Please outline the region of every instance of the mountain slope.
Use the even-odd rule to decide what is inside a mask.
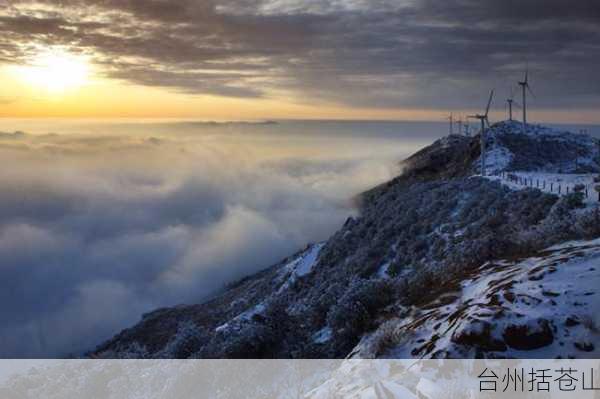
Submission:
[[[482,266],[503,259],[523,259],[536,256],[549,246],[569,240],[592,239],[600,236],[600,217],[594,207],[582,209],[577,195],[559,197],[533,189],[513,190],[495,181],[472,176],[477,169],[478,137],[449,136],[436,142],[404,161],[404,175],[361,195],[361,217],[348,219],[342,228],[326,242],[309,246],[303,251],[257,274],[228,287],[223,293],[207,303],[159,310],[146,315],[139,324],[122,332],[89,354],[95,357],[278,357],[283,358],[344,357],[353,352],[366,356],[404,354],[403,349],[393,352],[363,348],[365,339],[390,324],[416,317],[413,312],[440,298],[456,297],[462,284],[486,273]],[[508,123],[495,125],[488,137],[490,151],[504,152],[507,168],[523,157],[519,146],[512,146],[513,136],[525,136]],[[587,166],[595,167],[596,143],[575,135],[541,129],[534,138],[536,145],[553,147],[561,141],[567,149],[587,147]],[[475,350],[472,344],[460,350],[436,347],[435,352],[445,351],[445,356],[463,356]],[[552,165],[553,159],[542,147],[533,165]],[[478,355],[496,355],[488,350]],[[435,332],[423,329],[420,333]]]
[[[586,134],[578,134],[542,126],[527,124],[525,131],[521,122],[511,121],[505,121],[493,125],[487,133],[486,144],[489,151],[486,158],[486,168],[489,174],[493,174],[504,170],[533,171],[543,171],[549,173],[600,173],[600,148],[598,140]]]
[[[424,305],[410,308],[410,316],[388,321],[373,334],[366,337],[355,350],[354,356],[404,358],[416,357],[433,358],[513,357],[546,358],[566,357],[573,358],[597,358],[600,353],[600,319],[596,311],[600,308],[600,239],[589,241],[571,242],[551,247],[530,258],[489,262],[462,279],[457,290],[447,293]]]

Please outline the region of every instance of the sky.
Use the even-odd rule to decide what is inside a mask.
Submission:
[[[596,111],[600,103],[600,79],[596,76],[600,59],[600,4],[595,0],[567,2],[560,0],[418,0],[212,0],[144,1],[122,0],[0,0],[0,117],[87,117],[102,118],[131,117],[192,118],[226,120],[278,118],[319,119],[383,119],[440,120],[440,114],[481,111],[491,87],[498,93],[494,106],[498,113],[526,68],[530,70],[533,93],[530,112],[541,121],[599,123],[600,117]]]

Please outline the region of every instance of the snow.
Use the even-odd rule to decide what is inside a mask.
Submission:
[[[432,399],[437,398],[441,398],[445,396],[445,392],[443,392],[439,384],[437,384],[430,380],[426,378],[421,378],[418,383],[416,388],[419,393],[424,397]]]
[[[327,342],[328,341],[332,338],[332,329],[329,327],[325,327],[315,333],[312,337],[313,342],[318,344],[322,344]]]
[[[416,307],[410,317],[398,319],[392,335],[396,340],[381,356],[393,358],[430,357],[443,350],[449,357],[468,358],[475,356],[476,344],[464,344],[459,337],[475,337],[471,342],[483,342],[499,343],[504,349],[487,347],[483,349],[489,355],[513,358],[552,358],[557,356],[579,358],[597,358],[600,354],[600,315],[597,311],[600,307],[600,239],[586,241],[574,241],[550,247],[533,257],[512,261],[491,262],[484,265],[462,281],[458,292],[449,292],[423,307]],[[541,347],[525,349],[511,346],[506,334],[514,326],[525,329],[530,334],[544,332],[544,323],[548,323],[552,331],[550,341]],[[363,348],[371,348],[369,341],[374,335],[365,338],[361,344]],[[359,357],[368,357],[369,353],[360,353]]]
[[[493,174],[507,169],[511,162],[513,157],[511,152],[507,148],[496,146],[486,151],[486,160],[485,165],[487,174]],[[477,164],[475,165],[480,165],[480,161],[479,159]]]
[[[574,192],[575,185],[582,185],[585,187],[584,191],[584,203],[589,204],[598,204],[598,195],[594,188],[597,183],[594,183],[594,178],[598,175],[594,174],[566,174],[539,172],[531,172],[516,171],[512,172],[507,172],[501,175],[491,176],[486,176],[488,180],[498,181],[502,184],[514,190],[518,190],[530,188],[538,189],[544,192],[563,196]],[[521,181],[515,181],[508,177],[512,175]],[[585,190],[587,190],[587,196],[585,196]]]
[[[565,173],[584,167],[588,171],[599,170],[598,157],[600,153],[600,149],[598,140],[586,134],[571,132],[539,125],[528,124],[524,131],[522,123],[515,121],[505,121],[494,124],[486,132],[486,175],[492,175],[515,168],[514,161],[519,165],[516,169],[523,169],[541,171],[549,171]],[[538,146],[542,149],[547,145],[550,152],[541,151],[537,153],[529,148],[523,148],[524,152],[521,155],[517,146],[523,138],[528,146]],[[563,148],[565,154],[572,154],[573,158],[556,156],[557,148]],[[481,159],[479,158],[473,164],[473,168],[476,172],[480,170]],[[531,163],[530,168],[523,166],[524,159],[529,159]],[[526,153],[526,158],[522,157]]]
[[[322,248],[325,244],[324,242],[311,245],[297,257],[283,266],[280,276],[284,281],[277,292],[278,294],[289,288],[299,277],[303,277],[311,273],[313,269],[318,263],[318,257]]]
[[[236,319],[246,320],[250,320],[253,316],[261,313],[265,310],[265,306],[263,303],[259,303],[259,304],[237,316]]]
[[[389,278],[390,276],[388,272],[390,264],[390,262],[384,262],[379,268],[377,273],[377,277],[382,278]]]
[[[278,295],[290,287],[298,278],[303,277],[311,273],[311,272],[318,262],[318,256],[325,243],[311,244],[301,254],[281,267],[281,272],[279,276],[283,282],[275,294]],[[262,313],[266,310],[268,298],[254,306],[215,328],[215,332],[224,332],[230,329],[239,329],[243,323],[251,321],[254,316]]]
[[[383,381],[375,386],[376,391],[379,391],[378,398],[382,398],[389,397],[407,399],[417,399],[417,396],[413,394],[410,390],[394,381]]]
[[[297,276],[304,276],[310,273],[313,267],[316,263],[317,258],[324,244],[320,243],[315,245],[310,248],[308,252],[303,255],[299,260],[295,268],[295,272]]]
[[[222,324],[215,328],[215,332],[223,332],[232,328],[239,328],[241,323],[249,321],[256,315],[260,314],[266,310],[266,307],[264,303],[260,303],[238,315],[228,322]]]

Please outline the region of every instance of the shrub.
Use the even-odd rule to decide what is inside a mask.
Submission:
[[[203,332],[192,320],[188,320],[179,323],[178,328],[176,333],[162,350],[156,354],[156,357],[161,358],[174,358],[183,359],[188,358],[191,356],[201,348],[204,338]]]
[[[584,199],[584,194],[581,192],[575,192],[565,196],[565,200],[564,200],[569,210],[570,209],[575,209],[584,207],[583,201]]]
[[[370,329],[378,310],[386,306],[392,302],[394,298],[394,293],[391,285],[388,281],[377,279],[370,280],[356,280],[351,283],[345,293],[336,305],[331,308],[327,317],[327,324],[331,326],[335,334],[348,338],[358,338],[360,334]]]

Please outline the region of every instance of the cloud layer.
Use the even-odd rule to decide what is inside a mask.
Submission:
[[[353,211],[348,202],[350,196],[393,175],[395,160],[413,150],[422,141],[388,134],[371,134],[369,139],[360,138],[369,125],[352,128],[325,124],[237,125],[186,124],[154,125],[101,125],[73,130],[94,130],[96,134],[58,134],[0,133],[0,155],[7,166],[0,175],[0,275],[0,357],[30,357],[63,356],[89,348],[138,320],[142,313],[164,306],[196,302],[222,288],[225,284],[274,263],[311,242],[327,238]]]
[[[251,98],[268,96],[327,101],[345,105],[432,108],[478,106],[483,95],[492,85],[503,88],[520,78],[527,63],[531,69],[539,105],[548,108],[570,106],[591,108],[600,105],[600,82],[595,74],[600,61],[600,4],[593,0],[570,1],[546,0],[497,1],[493,0],[401,1],[242,0],[172,1],[70,0],[54,1],[7,1],[0,14],[0,63],[26,62],[39,45],[64,45],[75,51],[91,54],[107,76],[139,84],[165,87],[189,93]]]

